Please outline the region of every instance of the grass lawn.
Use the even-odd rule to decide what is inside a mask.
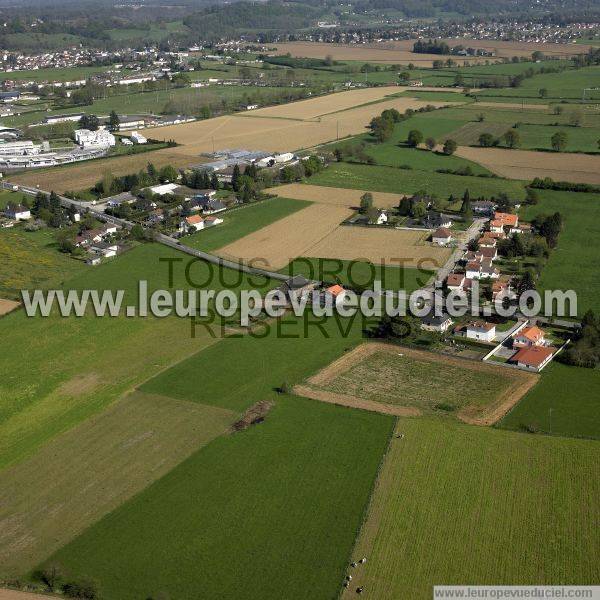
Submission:
[[[0,297],[20,299],[20,291],[26,289],[54,289],[60,287],[64,281],[83,271],[86,266],[80,261],[74,260],[67,255],[59,252],[54,239],[54,230],[46,229],[33,232],[25,232],[23,225],[17,225],[12,228],[0,229]],[[14,193],[15,198],[20,200],[20,195]],[[0,195],[0,203],[5,199]]]
[[[161,318],[97,318],[90,310],[81,318],[62,318],[55,313],[49,317],[28,317],[19,309],[0,319],[0,399],[0,469],[26,456],[55,435],[72,427],[109,404],[123,393],[164,369],[214,342],[205,328],[196,328],[196,338],[192,338],[189,319],[173,317]],[[169,268],[164,259],[173,259],[173,287],[185,290],[191,287],[185,280],[186,269],[193,284],[212,289],[251,287],[248,278],[236,271],[219,269],[157,244],[148,244],[140,246],[110,262],[97,267],[87,267],[81,274],[64,285],[67,289],[125,290],[125,304],[136,302],[138,279],[148,280],[148,290],[169,289]],[[259,278],[254,278],[256,286],[260,286]],[[24,376],[23,365],[28,365]]]
[[[540,103],[539,90],[545,88],[548,92],[548,98],[544,101],[565,99],[580,100],[584,88],[597,87],[600,82],[600,66],[592,66],[574,70],[563,71],[559,74],[540,74],[524,80],[519,88],[481,90],[478,94],[482,100],[487,96],[492,96],[508,98],[536,98]],[[598,91],[589,93],[587,98],[593,98],[597,100],[600,96]]]
[[[225,221],[223,223],[207,230],[203,230],[182,239],[183,244],[209,252],[223,247],[276,221],[308,206],[310,202],[305,201],[278,197],[242,206],[217,215]]]
[[[538,286],[540,290],[571,289],[576,290],[578,297],[578,312],[581,316],[587,309],[591,308],[598,312],[600,308],[600,280],[597,276],[597,261],[600,250],[600,194],[559,192],[540,190],[541,201],[538,205],[526,207],[519,215],[527,221],[540,214],[551,214],[559,210],[564,220],[563,230],[560,235],[558,246],[551,252],[549,260],[543,270]]]
[[[597,459],[600,445],[594,441],[539,437],[431,419],[402,419],[396,428],[405,438],[392,440],[356,551],[356,556],[369,556],[364,568],[353,570],[352,592],[343,595],[344,599],[353,598],[356,586],[363,585],[370,597],[380,600],[403,598],[423,600],[432,598],[432,585],[594,584],[600,576],[597,554],[597,524],[600,514],[597,498],[600,493]]]
[[[600,439],[600,371],[596,369],[587,369],[568,366],[558,363],[553,363],[544,370],[539,383],[497,425],[502,428],[518,430],[524,427],[531,427],[541,432],[574,437],[586,437]]]
[[[328,319],[319,327],[311,325],[318,320],[311,316],[312,321],[305,321],[292,315],[287,315],[256,336],[226,337],[211,348],[207,348],[145,383],[140,390],[150,393],[155,393],[221,407],[240,412],[260,400],[277,399],[277,388],[284,383],[292,386],[339,357],[343,352],[355,346],[362,339],[362,325],[358,319],[352,323],[347,320],[341,321],[341,327],[349,329],[346,337],[340,331],[335,318]],[[202,376],[202,385],[193,377],[189,377],[188,373],[207,373],[211,376]],[[210,365],[227,365],[225,369],[213,369]]]
[[[101,73],[109,69],[109,67],[77,66],[75,67],[55,68],[51,68],[32,70],[15,71],[0,75],[0,80],[5,78],[7,79],[19,81],[23,80],[40,82],[45,81],[71,81],[85,79],[95,74]]]
[[[308,179],[306,183],[318,185],[404,194],[411,194],[423,189],[442,198],[447,198],[451,193],[455,196],[461,196],[467,188],[472,198],[480,196],[497,196],[502,192],[506,192],[511,197],[524,198],[524,188],[522,183],[518,181],[495,178],[484,178],[478,177],[449,175],[418,170],[406,170],[383,166],[343,163],[333,163],[326,169]]]
[[[427,284],[434,272],[429,270],[413,268],[406,268],[390,265],[384,265],[358,261],[346,261],[335,259],[300,257],[291,262],[282,272],[294,275],[300,274],[310,279],[328,282],[338,282],[343,286],[354,288],[369,288],[373,286],[374,281],[380,281],[382,289],[413,291]]]
[[[281,399],[262,424],[241,433],[222,436],[195,454],[141,494],[114,511],[52,557],[75,577],[90,577],[98,581],[103,597],[137,600],[163,592],[179,600],[196,600],[200,589],[203,597],[229,599],[336,598],[354,542],[394,421],[391,417],[290,397]],[[230,374],[222,392],[245,384]]]

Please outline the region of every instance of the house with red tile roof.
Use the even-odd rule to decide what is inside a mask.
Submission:
[[[545,345],[545,335],[544,331],[535,325],[522,328],[513,338],[513,347],[518,348],[525,348],[535,346],[541,346]]]
[[[524,347],[518,350],[509,360],[509,362],[515,364],[521,368],[538,372],[551,361],[552,358],[556,351],[556,348],[549,346],[532,346],[530,347]]]

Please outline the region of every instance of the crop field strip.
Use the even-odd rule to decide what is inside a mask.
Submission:
[[[512,179],[523,180],[531,180],[537,177],[549,177],[557,181],[568,181],[577,183],[600,184],[600,155],[594,156],[579,154],[570,154],[541,152],[495,148],[475,148],[462,146],[457,149],[456,154],[464,158],[477,162],[498,175]]]
[[[4,524],[0,529],[0,561],[5,572],[16,576],[28,571],[109,512],[165,474],[203,445],[225,432],[235,419],[235,413],[222,409],[136,392],[111,405],[108,409],[52,440],[26,461],[0,473],[0,522]]]
[[[208,597],[232,598],[249,597],[280,598],[283,589],[295,598],[330,597],[335,595],[395,420],[390,417],[342,408],[298,398],[282,398],[261,424],[244,432],[220,437],[199,451],[145,491],[123,505],[57,552],[50,560],[63,565],[71,573],[96,579],[103,594],[127,600],[164,592],[183,600],[197,598],[199,586]]]
[[[511,585],[517,581],[523,585],[592,585],[600,575],[596,558],[598,545],[595,525],[600,517],[597,498],[600,493],[597,462],[599,442],[527,435],[471,426],[450,421],[424,417],[417,419],[400,419],[382,468],[366,520],[353,553],[354,557],[369,556],[366,564],[350,571],[353,576],[352,587],[342,594],[342,600],[350,600],[357,586],[364,586],[365,592],[379,600],[406,598],[425,600],[431,598],[433,585],[460,585],[466,582],[479,585]]]

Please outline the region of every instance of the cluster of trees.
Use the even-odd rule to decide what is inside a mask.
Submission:
[[[431,151],[433,151],[437,145],[437,141],[432,137],[424,138],[424,134],[420,130],[414,129],[409,131],[406,142],[408,146],[417,147],[424,142],[427,148]],[[448,139],[444,141],[442,152],[447,155],[453,155],[458,146],[455,140],[451,139]]]
[[[510,237],[499,241],[498,246],[498,252],[503,256],[509,259],[528,256],[530,257],[541,258],[548,255],[548,246],[545,238],[537,236],[525,236],[521,234],[514,234]]]
[[[369,164],[375,164],[375,159],[366,152],[367,144],[363,141],[351,141],[346,143],[338,145],[333,151],[333,155],[336,161],[340,162],[347,160]]]
[[[104,178],[94,186],[93,191],[101,197],[106,197],[128,191],[135,193],[142,188],[154,185],[159,183],[172,182],[178,179],[179,173],[172,165],[166,165],[158,170],[152,163],[148,163],[147,167],[136,173],[116,177],[109,173],[105,173]]]
[[[545,239],[547,246],[551,249],[557,245],[559,236],[563,225],[563,219],[560,212],[556,212],[551,215],[538,215],[532,220],[532,224],[536,231]]]
[[[66,597],[84,600],[96,600],[99,596],[96,584],[88,580],[76,580],[70,581],[66,579],[62,569],[58,564],[52,564],[35,573],[35,578],[46,586],[49,591],[53,593],[57,593],[62,592]]]
[[[581,322],[581,327],[577,332],[572,342],[557,358],[561,362],[568,364],[582,367],[595,368],[600,362],[600,319],[592,310],[588,310],[584,315]]]
[[[386,109],[380,114],[382,115],[373,118],[370,123],[370,128],[373,135],[378,142],[383,142],[389,139],[393,133],[395,124],[401,121],[405,118],[397,109]]]
[[[416,53],[433,54],[441,54],[446,55],[451,53],[450,48],[448,44],[442,41],[438,40],[429,39],[428,41],[420,40],[414,43],[412,52]]]
[[[600,193],[600,186],[582,183],[576,183],[561,181],[555,181],[551,178],[547,177],[545,178],[534,178],[529,187],[536,189],[545,189],[559,191],[567,191],[589,193]]]
[[[45,222],[49,227],[58,228],[71,224],[72,213],[76,212],[74,208],[66,209],[61,206],[60,197],[53,191],[48,195],[42,192],[38,192],[35,197],[31,208],[31,212],[36,218]]]

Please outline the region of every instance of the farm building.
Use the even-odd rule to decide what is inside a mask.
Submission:
[[[286,280],[283,284],[278,287],[278,290],[283,291],[287,299],[297,299],[310,292],[316,287],[317,283],[310,281],[301,275],[296,275]]]

